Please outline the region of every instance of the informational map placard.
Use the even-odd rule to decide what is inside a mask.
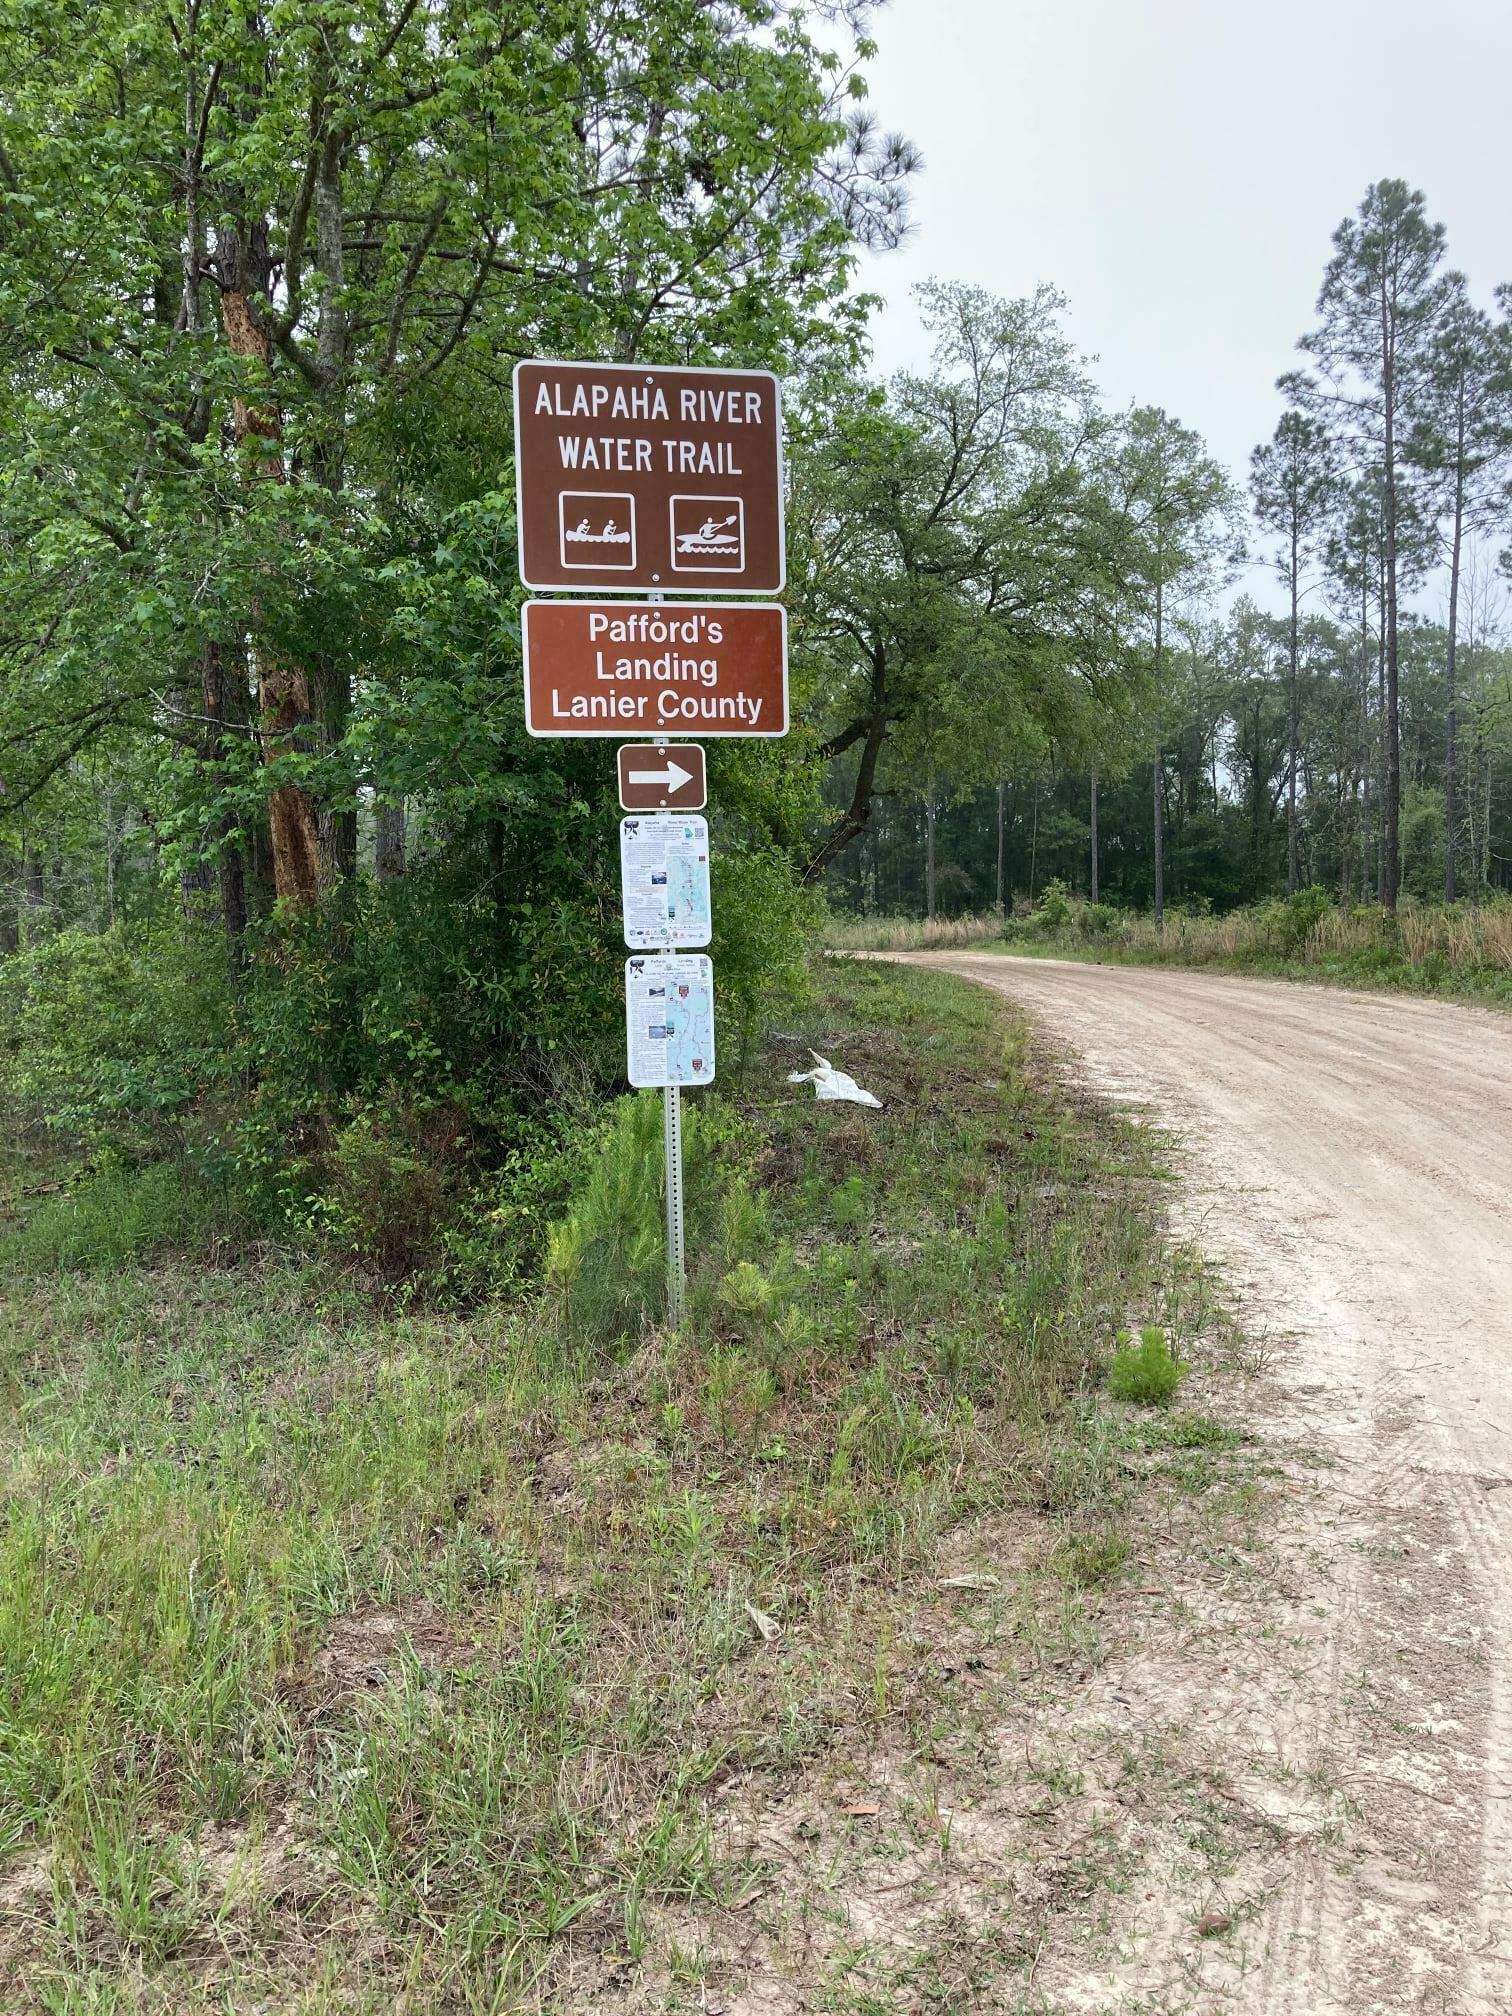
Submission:
[[[706,955],[664,956],[634,956],[626,961],[626,999],[628,1078],[633,1087],[658,1087],[709,1084],[715,1077],[713,986],[712,962]]]
[[[708,825],[702,815],[631,815],[620,821],[624,942],[633,949],[706,946],[711,940],[711,912]]]

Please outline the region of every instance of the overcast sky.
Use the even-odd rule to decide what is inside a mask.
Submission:
[[[1215,453],[1242,479],[1251,447],[1271,433],[1281,408],[1273,381],[1296,361],[1295,339],[1309,327],[1333,229],[1373,180],[1397,174],[1426,191],[1430,214],[1448,226],[1450,256],[1487,306],[1496,282],[1512,278],[1512,6],[1501,0],[894,0],[878,17],[879,56],[867,66],[872,104],[884,126],[904,131],[923,151],[925,167],[915,183],[915,233],[901,250],[866,262],[863,280],[889,301],[874,327],[880,369],[922,365],[928,357],[908,288],[924,276],[966,279],[1011,296],[1048,280],[1070,297],[1072,337],[1090,354],[1107,401],[1158,403],[1204,434]]]

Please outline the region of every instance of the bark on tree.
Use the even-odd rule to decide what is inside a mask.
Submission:
[[[1385,831],[1387,800],[1386,777],[1386,702],[1385,567],[1383,559],[1379,571],[1377,654],[1377,704],[1378,724],[1376,758],[1376,807],[1375,830],[1377,901],[1384,905],[1386,901],[1386,846]]]
[[[1154,920],[1157,931],[1163,927],[1164,905],[1164,799],[1162,750],[1157,742],[1152,763],[1153,820],[1154,897]]]
[[[225,230],[219,236],[222,323],[228,346],[235,355],[265,372],[271,362],[271,343],[253,308],[254,290],[265,295],[268,264],[265,226],[255,225],[244,231]],[[313,903],[320,890],[320,847],[315,803],[308,789],[290,780],[269,792],[268,807],[274,885],[277,898],[301,904]],[[264,760],[275,763],[310,747],[311,687],[304,669],[281,664],[259,638],[256,655]],[[254,470],[262,480],[285,481],[281,416],[273,405],[256,406],[239,394],[233,400],[233,426],[239,449],[254,451]],[[252,611],[254,630],[259,626],[261,612],[255,600]]]
[[[1401,793],[1398,606],[1398,556],[1395,387],[1395,324],[1384,270],[1381,289],[1382,383],[1384,418],[1384,544],[1386,588],[1385,790],[1383,808],[1383,899],[1389,911],[1396,912],[1400,886],[1400,813]]]
[[[25,945],[36,943],[47,904],[44,862],[40,854],[29,848],[23,848],[22,880],[23,898],[20,921],[20,936]]]
[[[1299,531],[1295,509],[1291,527],[1289,577],[1290,597],[1288,688],[1289,744],[1288,769],[1288,831],[1287,835],[1288,893],[1295,894],[1300,886],[1298,815],[1299,716],[1298,697],[1298,673]]]
[[[805,866],[801,878],[806,886],[818,881],[827,868],[852,841],[867,830],[870,821],[879,761],[890,723],[886,703],[887,657],[881,645],[873,649],[868,713],[823,753],[836,754],[857,740],[863,744],[850,803]]]
[[[1004,914],[1005,813],[1005,781],[999,780],[996,787],[996,861],[995,906],[998,916]]]
[[[1162,752],[1158,732],[1153,763],[1152,791],[1153,805],[1153,886],[1154,922],[1157,932],[1163,928],[1164,908],[1164,796]],[[1157,698],[1162,690],[1163,652],[1163,584],[1157,579],[1155,606],[1155,677]]]
[[[376,808],[374,852],[374,867],[377,880],[381,886],[403,877],[406,866],[406,813],[404,801],[393,802],[381,801]]]
[[[1100,901],[1099,884],[1098,786],[1097,773],[1093,770],[1090,783],[1090,900],[1095,905]]]
[[[1456,901],[1457,745],[1457,637],[1464,512],[1465,436],[1465,388],[1463,371],[1457,386],[1454,495],[1452,523],[1446,650],[1446,734],[1444,784],[1445,814],[1445,861],[1444,894],[1447,904]]]
[[[7,850],[0,853],[0,880],[3,884],[6,900],[0,912],[0,953],[11,954],[19,949],[21,941],[21,887],[20,864],[17,858]]]
[[[924,804],[925,825],[926,915],[929,923],[936,919],[937,876],[936,869],[936,811],[934,778],[932,772],[927,780]]]

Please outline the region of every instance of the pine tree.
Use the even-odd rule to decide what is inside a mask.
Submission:
[[[1292,410],[1282,416],[1271,442],[1255,449],[1251,459],[1251,490],[1258,523],[1281,542],[1277,569],[1287,584],[1289,600],[1288,666],[1287,864],[1288,894],[1300,887],[1298,796],[1299,740],[1298,672],[1299,612],[1302,573],[1328,523],[1341,487],[1336,455],[1325,427],[1306,414]]]
[[[1400,830],[1401,784],[1398,626],[1403,492],[1411,487],[1411,469],[1403,464],[1405,445],[1421,409],[1431,372],[1430,357],[1444,296],[1439,271],[1444,252],[1444,229],[1427,218],[1424,195],[1400,180],[1389,179],[1370,185],[1356,215],[1340,222],[1318,299],[1319,326],[1300,341],[1319,369],[1317,378],[1300,374],[1289,383],[1296,396],[1348,441],[1360,466],[1379,466],[1382,487],[1384,732],[1381,896],[1394,911],[1401,881]]]

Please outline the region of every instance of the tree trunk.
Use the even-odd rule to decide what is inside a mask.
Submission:
[[[377,881],[383,886],[404,876],[406,865],[406,811],[403,799],[395,802],[380,801],[376,809],[374,866]]]
[[[1384,901],[1391,912],[1397,909],[1400,886],[1400,816],[1401,794],[1399,688],[1398,579],[1395,412],[1395,332],[1383,278],[1381,314],[1382,333],[1384,445],[1384,535],[1386,590],[1385,794],[1384,807]]]
[[[1153,859],[1154,866],[1153,881],[1154,922],[1157,930],[1163,928],[1164,908],[1164,819],[1163,762],[1161,749],[1158,742],[1153,755],[1152,772]]]
[[[271,361],[270,341],[253,312],[253,293],[266,295],[267,252],[265,227],[245,232],[223,231],[220,240],[222,322],[228,345],[235,356],[266,372]],[[303,785],[290,781],[269,793],[268,810],[276,897],[303,905],[315,900],[319,890],[319,844],[314,798]],[[308,678],[301,668],[281,665],[259,646],[256,653],[264,759],[274,763],[310,748],[311,700]],[[256,474],[264,480],[285,481],[281,416],[275,407],[258,408],[240,395],[233,398],[233,426],[240,450],[257,449]],[[261,610],[255,597],[251,606],[254,631],[260,626]]]
[[[0,881],[5,893],[4,907],[0,911],[0,954],[14,954],[21,946],[21,904],[22,898],[21,865],[16,856],[7,849],[0,851]]]
[[[1288,705],[1289,727],[1287,856],[1288,894],[1295,895],[1300,886],[1298,811],[1299,713],[1298,704],[1298,667],[1299,533],[1294,510],[1292,520],[1289,579],[1290,603],[1288,685]]]
[[[1001,917],[1004,913],[1005,812],[1005,800],[1006,786],[1004,780],[999,780],[996,787],[996,861],[995,906],[997,914]]]
[[[806,886],[820,880],[830,863],[869,827],[879,759],[890,726],[887,705],[887,659],[882,646],[874,646],[869,712],[865,717],[864,741],[850,804],[805,865],[800,879]]]
[[[40,936],[41,925],[47,902],[44,863],[42,857],[33,850],[25,848],[23,844],[21,928],[20,933],[23,943],[28,946],[35,944]]]
[[[1162,750],[1158,730],[1152,772],[1153,827],[1153,890],[1154,920],[1157,931],[1163,928],[1164,904],[1164,803]],[[1155,673],[1157,701],[1161,695],[1161,682],[1163,667],[1163,585],[1157,582],[1155,632]]]
[[[113,788],[107,786],[103,795],[102,807],[104,886],[104,921],[107,931],[113,929],[116,922],[120,840],[120,829],[117,818]]]
[[[1360,650],[1357,718],[1358,756],[1357,800],[1358,814],[1359,882],[1361,902],[1367,901],[1369,863],[1369,821],[1370,817],[1368,727],[1369,701],[1369,639],[1367,613],[1368,589],[1362,571],[1360,613]]]
[[[1098,801],[1098,778],[1094,770],[1090,783],[1090,900],[1094,905],[1100,902],[1099,864]]]
[[[1386,901],[1386,690],[1385,593],[1384,562],[1380,569],[1377,647],[1377,710],[1378,714],[1377,749],[1375,753],[1376,787],[1375,829],[1377,901],[1384,905]]]
[[[924,804],[925,826],[925,860],[926,916],[929,922],[934,922],[936,917],[937,880],[936,861],[936,809],[934,779],[932,773],[927,782]]]
[[[1446,903],[1453,903],[1457,898],[1456,871],[1457,777],[1457,630],[1463,530],[1464,456],[1463,379],[1461,382],[1458,406],[1458,431],[1446,648],[1446,737],[1444,783],[1445,811],[1445,858],[1444,895]]]

